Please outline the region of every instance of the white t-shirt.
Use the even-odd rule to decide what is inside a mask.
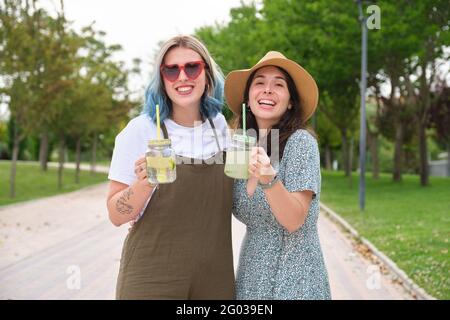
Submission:
[[[111,163],[108,178],[128,185],[131,185],[137,178],[134,172],[135,167],[134,164],[137,159],[144,156],[147,149],[147,144],[149,140],[157,138],[157,130],[156,125],[148,115],[143,114],[131,120],[123,130],[116,136],[114,149]],[[226,148],[228,127],[224,116],[219,113],[213,120],[221,150],[219,150],[210,124],[208,120],[193,127],[185,127],[178,124],[167,118],[164,122],[172,143],[172,147],[177,155],[191,158],[202,159],[207,159],[218,152]],[[163,134],[161,129],[161,139]]]

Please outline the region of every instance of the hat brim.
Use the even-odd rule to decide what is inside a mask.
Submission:
[[[307,121],[314,113],[317,107],[319,94],[318,88],[316,83],[312,76],[303,68],[298,64],[291,60],[283,58],[270,58],[257,64],[250,69],[246,69],[233,71],[228,74],[225,80],[224,91],[227,103],[232,112],[236,114],[240,114],[242,106],[244,102],[244,92],[246,84],[253,71],[265,66],[276,66],[281,68],[287,72],[290,75],[294,82],[301,102],[303,121]]]

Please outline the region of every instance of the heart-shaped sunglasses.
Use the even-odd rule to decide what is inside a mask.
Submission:
[[[192,62],[187,62],[183,65],[175,64],[171,64],[169,65],[165,64],[161,65],[160,69],[161,73],[165,79],[171,82],[175,82],[178,78],[182,69],[187,77],[191,80],[195,80],[201,73],[205,69],[205,65],[204,61],[190,61]]]

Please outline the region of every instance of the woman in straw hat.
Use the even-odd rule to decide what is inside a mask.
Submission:
[[[246,113],[246,128],[255,130],[260,146],[253,148],[250,158],[248,180],[235,179],[233,212],[236,217],[248,227],[242,246],[236,282],[236,294],[238,299],[330,299],[329,283],[317,231],[321,179],[319,154],[317,140],[312,130],[306,128],[306,122],[313,114],[318,104],[318,89],[314,80],[308,72],[295,62],[288,59],[279,52],[271,51],[266,54],[256,65],[249,69],[233,71],[225,78],[225,94],[229,108],[235,113],[237,128],[241,128],[242,120],[242,103],[246,104],[248,109]],[[278,148],[268,143],[266,148],[261,147],[262,141],[271,141],[276,134],[280,135]]]

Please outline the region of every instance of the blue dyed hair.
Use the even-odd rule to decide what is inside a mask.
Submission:
[[[201,115],[205,118],[214,118],[218,113],[222,111],[223,100],[224,77],[219,67],[215,62],[204,45],[196,37],[185,35],[170,38],[167,42],[163,44],[155,62],[154,69],[148,86],[145,93],[145,100],[142,113],[150,116],[155,123],[156,121],[156,104],[158,104],[160,109],[160,120],[163,121],[169,117],[172,111],[172,103],[165,90],[163,82],[161,78],[160,69],[166,55],[171,49],[179,47],[191,49],[199,54],[205,63],[206,86],[205,91],[201,99],[201,104],[200,109]]]

